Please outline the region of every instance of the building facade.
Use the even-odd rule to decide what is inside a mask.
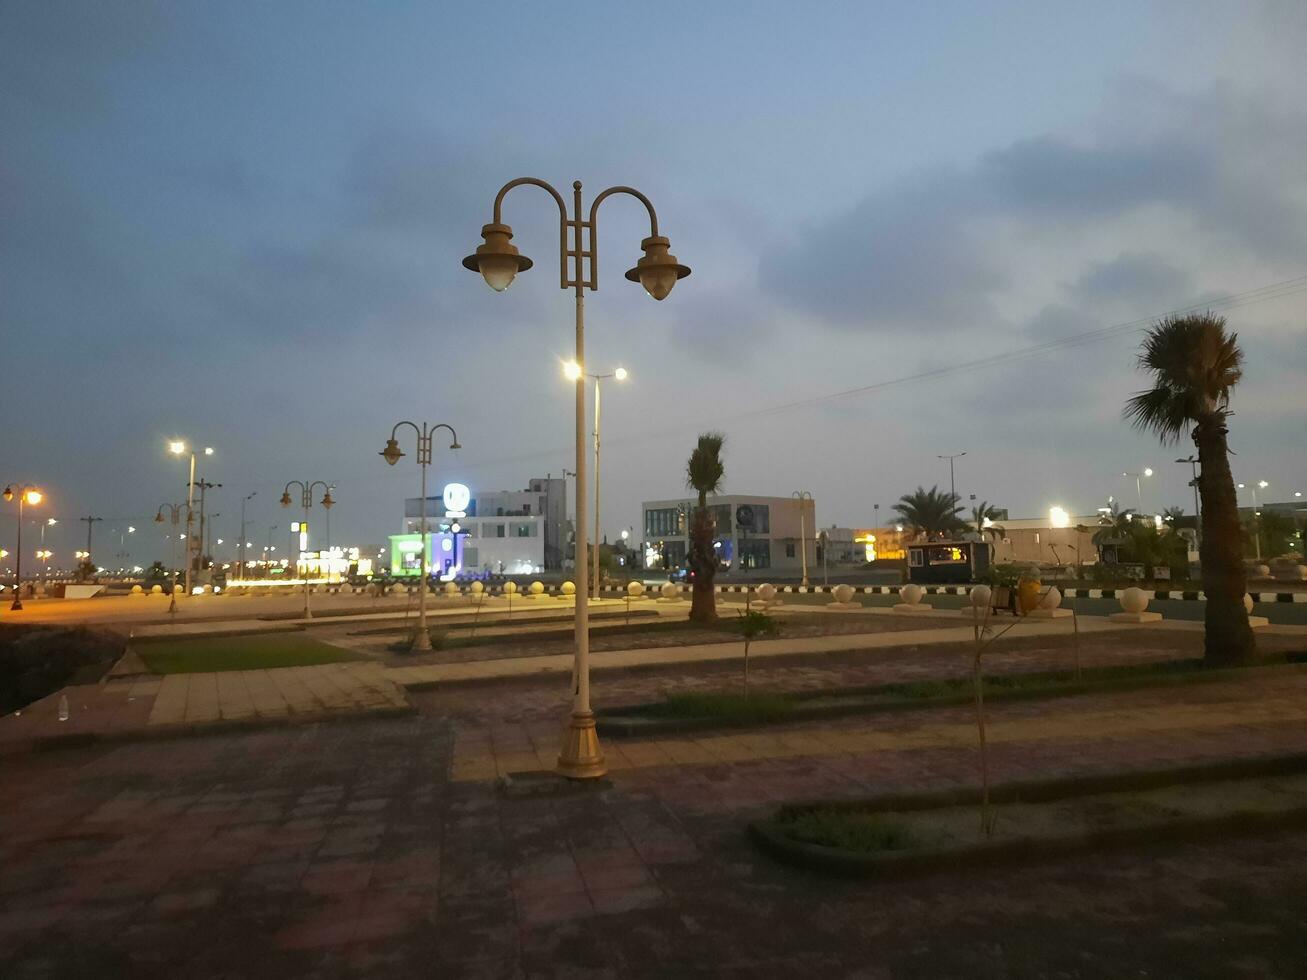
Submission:
[[[511,575],[534,574],[562,567],[567,548],[566,491],[565,479],[531,478],[526,489],[517,491],[501,490],[475,493],[461,484],[447,484],[439,497],[427,497],[425,508],[428,530],[427,555],[429,569],[441,579],[504,574]],[[420,575],[422,498],[406,498],[402,533],[391,536],[391,573],[398,576]]]
[[[810,576],[818,566],[818,548],[815,503],[811,498],[775,497],[731,494],[710,496],[707,503],[715,524],[714,549],[723,568],[732,573],[763,576],[770,574],[797,575],[801,573],[805,553]],[[697,501],[694,497],[643,502],[644,570],[651,572],[672,572],[686,565],[689,547],[689,526]]]

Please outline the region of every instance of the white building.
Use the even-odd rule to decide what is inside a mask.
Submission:
[[[730,494],[710,496],[707,502],[715,523],[714,548],[726,570],[741,574],[770,574],[797,575],[801,573],[805,551],[810,577],[817,568],[817,530],[814,501],[810,498],[778,497]],[[644,566],[649,571],[671,571],[686,564],[690,520],[697,503],[697,497],[643,502]]]
[[[488,491],[475,494],[461,484],[447,484],[439,497],[427,497],[425,507],[428,530],[427,556],[431,572],[442,578],[491,574],[535,574],[561,566],[566,542],[566,485],[564,479],[533,478],[526,489],[519,491]],[[391,572],[396,575],[420,575],[422,498],[410,498],[406,500],[402,534],[391,536]]]

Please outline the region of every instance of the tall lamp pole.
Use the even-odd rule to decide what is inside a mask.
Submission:
[[[1256,560],[1260,561],[1261,557],[1260,538],[1260,514],[1258,508],[1257,490],[1268,488],[1269,484],[1266,480],[1260,480],[1254,485],[1249,486],[1242,483],[1237,484],[1237,489],[1250,489],[1253,502],[1253,534]]]
[[[191,554],[193,542],[192,526],[194,522],[194,497],[196,453],[192,448],[189,452],[189,472],[186,508],[187,513],[185,539],[186,543],[185,552],[186,558],[184,593],[188,596],[192,593],[192,565]],[[169,451],[179,457],[186,454],[188,450],[185,441],[174,440],[169,443]],[[204,447],[203,452],[206,456],[214,455],[213,447]],[[203,543],[201,539],[199,550],[202,554]]]
[[[1138,511],[1142,515],[1144,511],[1142,504],[1142,478],[1153,476],[1153,470],[1149,467],[1145,467],[1142,472],[1122,472],[1122,477],[1134,477],[1136,480]]]
[[[956,494],[954,468],[954,461],[959,458],[968,454],[964,451],[960,453],[949,455],[936,455],[941,460],[947,459],[949,463],[950,473],[950,494],[954,497],[956,502]]]
[[[246,550],[247,546],[246,533],[247,522],[245,516],[246,503],[256,495],[258,491],[253,491],[241,500],[241,519],[238,566],[239,570],[239,578],[243,580],[246,576]]]
[[[611,378],[621,382],[629,376],[625,368],[618,366],[613,372],[586,375],[594,381],[595,417],[593,437],[594,455],[594,483],[595,509],[593,549],[594,555],[593,584],[591,595],[597,599],[599,595],[600,583],[600,468],[601,432],[601,381]],[[576,361],[569,361],[563,369],[568,380],[576,382],[581,375],[581,368]]]
[[[793,491],[791,495],[798,501],[800,518],[801,540],[800,552],[801,556],[802,577],[801,582],[802,587],[807,588],[809,584],[806,556],[806,508],[805,501],[812,501],[813,497],[809,491]]]
[[[308,523],[309,512],[312,505],[312,494],[314,489],[320,485],[325,492],[319,503],[327,510],[336,502],[331,497],[329,484],[320,480],[309,483],[297,480],[292,480],[287,483],[280,501],[282,507],[289,507],[293,501],[289,492],[291,486],[298,485],[301,490],[301,501],[304,512],[304,524]],[[304,578],[304,618],[311,618],[310,597],[310,587],[306,567]]]
[[[1193,488],[1195,504],[1195,546],[1199,545],[1201,541],[1201,511],[1199,490],[1198,457],[1192,454],[1185,458],[1177,459],[1175,463],[1187,463],[1191,465],[1192,478],[1189,485]]]
[[[24,484],[19,486],[7,485],[3,492],[3,499],[7,502],[12,502],[17,496],[19,508],[15,557],[14,597],[10,609],[14,611],[21,611],[23,607],[21,600],[21,559],[22,555],[21,534],[25,504],[39,505],[45,495],[40,489],[30,484]]]
[[[573,182],[573,212],[569,217],[565,198],[550,184],[537,178],[524,176],[504,184],[494,199],[492,222],[482,227],[483,244],[463,260],[464,267],[480,273],[496,292],[508,288],[516,274],[530,269],[534,263],[511,244],[512,228],[502,221],[502,204],[507,192],[520,185],[533,185],[546,191],[559,207],[560,287],[575,292],[575,361],[579,368],[575,392],[576,486],[576,574],[578,586],[575,611],[575,678],[572,712],[558,760],[557,772],[570,778],[596,778],[607,772],[589,700],[587,579],[585,422],[584,291],[598,289],[598,248],[597,211],[600,204],[615,193],[633,196],[646,207],[650,221],[650,235],[640,243],[645,254],[625,275],[629,281],[638,281],[655,300],[665,299],[677,281],[691,273],[669,251],[669,240],[659,234],[657,214],[647,196],[628,186],[613,186],[601,192],[591,203],[588,220],[584,216],[580,181]]]
[[[429,563],[427,558],[428,534],[425,505],[427,497],[426,484],[427,468],[432,460],[432,444],[434,432],[441,428],[448,429],[452,438],[450,450],[461,449],[455,430],[450,425],[442,423],[433,425],[424,422],[421,426],[406,420],[395,424],[385,447],[380,453],[388,464],[393,466],[405,455],[398,445],[396,434],[401,426],[410,426],[417,435],[418,464],[421,472],[420,508],[421,559],[420,563],[421,577],[419,593],[419,618],[418,631],[411,648],[416,651],[430,651],[431,647],[427,624],[426,611]]]

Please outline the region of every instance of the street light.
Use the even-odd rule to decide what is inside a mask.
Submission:
[[[791,496],[798,500],[800,517],[802,570],[802,587],[806,588],[809,584],[806,559],[806,533],[805,518],[806,508],[803,500],[813,501],[812,494],[808,491],[793,491]]]
[[[399,447],[395,434],[401,426],[410,426],[417,435],[418,464],[421,472],[420,511],[421,556],[420,565],[421,582],[419,594],[419,618],[418,631],[411,649],[418,651],[430,651],[431,647],[426,618],[426,604],[428,587],[427,528],[425,505],[427,496],[426,487],[427,468],[432,461],[432,444],[434,432],[442,428],[450,430],[452,440],[449,449],[456,450],[461,448],[455,431],[450,425],[442,423],[433,425],[424,422],[420,427],[415,423],[405,420],[395,424],[385,447],[380,453],[388,464],[393,466],[405,455]]]
[[[186,504],[186,545],[185,594],[190,596],[192,588],[192,569],[191,554],[194,538],[191,532],[194,517],[193,512],[196,452],[190,449],[188,492]],[[171,440],[168,446],[169,452],[180,457],[188,452],[187,444],[181,440]],[[214,454],[213,447],[203,447],[203,454],[208,457]],[[202,535],[197,550],[202,561],[203,545]]]
[[[1153,476],[1153,470],[1149,467],[1145,467],[1142,472],[1121,472],[1122,477],[1133,477],[1136,479],[1138,506],[1139,513],[1143,513],[1142,498],[1142,488],[1141,479]]]
[[[17,496],[19,508],[15,560],[14,598],[11,607],[11,611],[21,611],[23,607],[21,601],[21,558],[22,552],[21,539],[24,505],[39,505],[44,497],[43,493],[33,485],[27,484],[16,487],[12,484],[6,486],[3,492],[4,502],[12,502]]]
[[[950,492],[954,499],[956,505],[956,493],[954,475],[954,461],[959,458],[968,454],[964,451],[959,453],[950,455],[936,455],[940,459],[947,459],[950,467]]]
[[[496,292],[508,288],[516,274],[531,269],[533,262],[511,244],[512,228],[502,221],[502,203],[508,191],[520,185],[535,185],[550,194],[559,208],[560,288],[575,290],[575,361],[577,365],[575,427],[576,449],[576,574],[579,586],[575,609],[575,679],[572,711],[558,760],[557,772],[570,778],[596,778],[607,772],[589,699],[587,571],[585,450],[584,323],[584,292],[598,288],[598,250],[597,211],[600,204],[613,194],[627,194],[639,200],[648,210],[651,234],[640,243],[645,254],[626,275],[627,280],[638,281],[655,300],[665,299],[677,281],[691,273],[670,254],[668,238],[660,236],[654,206],[643,193],[626,186],[613,186],[600,193],[591,204],[588,221],[583,216],[581,181],[573,182],[573,215],[569,218],[565,199],[551,184],[529,176],[510,181],[501,188],[494,199],[492,223],[482,226],[484,243],[462,261],[465,268],[479,272]]]
[[[286,484],[280,503],[284,507],[289,507],[293,501],[289,492],[291,485],[298,485],[301,490],[301,502],[304,512],[304,524],[308,523],[309,512],[313,502],[312,497],[313,490],[320,485],[325,492],[319,503],[325,509],[329,509],[335,502],[331,496],[330,487],[326,482],[320,480],[309,483],[293,479]],[[310,589],[306,567],[304,571],[304,618],[311,618],[310,597]]]
[[[600,466],[601,428],[600,424],[601,412],[601,381],[610,378],[620,381],[626,380],[629,372],[623,367],[619,366],[609,373],[592,373],[587,375],[594,383],[595,409],[595,425],[593,435],[594,459],[595,514],[593,547],[594,553],[593,588],[592,593],[595,598],[599,598],[600,578],[599,548],[600,544]],[[569,361],[563,366],[566,379],[576,382],[581,376],[582,372],[576,361]]]
[[[253,491],[241,500],[241,516],[240,541],[238,563],[238,578],[242,580],[246,577],[246,550],[249,544],[246,540],[246,532],[247,522],[245,516],[246,503],[256,495],[258,491]]]
[[[1198,470],[1199,457],[1192,454],[1187,457],[1175,459],[1177,464],[1190,464],[1192,477],[1189,485],[1193,488],[1195,505],[1195,545],[1200,546],[1201,541],[1202,527],[1200,497],[1200,482]]]

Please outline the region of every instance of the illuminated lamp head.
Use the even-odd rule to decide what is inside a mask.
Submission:
[[[386,447],[380,453],[389,465],[395,465],[405,454],[400,448],[396,439],[392,438],[387,440]]]
[[[662,300],[669,294],[677,281],[688,276],[691,270],[686,266],[678,263],[676,257],[669,252],[669,239],[663,236],[650,236],[642,241],[641,246],[645,254],[637,263],[635,267],[625,273],[625,278],[634,282],[639,282],[653,299]]]
[[[480,272],[488,285],[496,291],[503,291],[509,286],[517,274],[531,268],[533,264],[529,258],[520,254],[518,249],[511,244],[512,230],[508,224],[491,223],[483,226],[482,232],[484,243],[477,247],[476,251],[462,260],[463,266],[472,271]]]

